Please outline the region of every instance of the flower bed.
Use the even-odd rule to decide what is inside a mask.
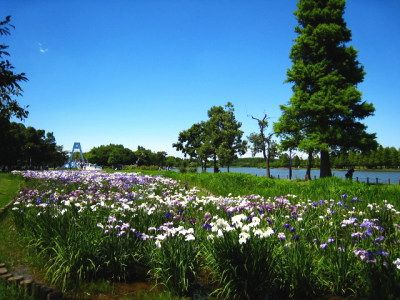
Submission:
[[[153,280],[180,295],[191,295],[200,292],[231,298],[299,297],[323,295],[350,295],[380,297],[388,297],[400,294],[400,214],[397,208],[383,200],[378,203],[367,203],[361,199],[338,195],[338,199],[322,200],[315,202],[290,195],[266,199],[256,195],[233,197],[202,196],[197,189],[187,189],[177,182],[167,178],[129,173],[112,173],[73,171],[56,171],[36,172],[28,171],[21,174],[30,180],[30,188],[20,191],[13,208],[15,222],[21,233],[37,251],[49,261],[46,267],[48,279],[65,290],[73,288],[81,282],[100,279],[123,280],[135,280],[150,276]]]

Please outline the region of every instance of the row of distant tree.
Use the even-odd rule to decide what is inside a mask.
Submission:
[[[365,153],[351,151],[347,153],[337,154],[332,156],[332,168],[344,169],[352,167],[371,169],[400,169],[400,148],[379,146],[376,150]],[[290,161],[289,155],[286,153],[280,153],[273,157],[270,162],[271,167],[278,168],[283,167],[287,168],[290,164],[296,168],[307,168],[307,160],[295,154]],[[265,162],[263,158],[259,157],[248,157],[244,158],[239,158],[232,163],[232,166],[239,167],[250,167],[265,168]],[[320,157],[316,155],[312,160],[312,168],[319,168],[320,164]]]
[[[88,152],[84,154],[85,158],[91,163],[103,166],[120,166],[125,165],[148,166],[156,166],[160,168],[165,168],[178,167],[181,163],[182,159],[171,156],[167,156],[167,153],[163,151],[154,152],[139,145],[136,151],[126,148],[122,145],[108,144],[110,145],[103,145],[93,148]]]
[[[67,160],[67,155],[62,149],[62,147],[57,145],[53,133],[31,127],[25,127],[22,123],[10,122],[8,120],[0,119],[0,169],[4,170],[21,169],[35,169],[61,166]]]
[[[394,147],[387,147],[379,146],[377,149],[363,154],[363,153],[351,151],[347,153],[335,155],[333,158],[333,165],[338,168],[345,168],[349,166],[357,166],[366,168],[371,169],[400,169],[400,147],[398,150]]]

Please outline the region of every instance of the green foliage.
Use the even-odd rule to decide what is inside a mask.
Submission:
[[[133,164],[136,159],[132,150],[126,148],[122,145],[108,144],[110,145],[103,145],[96,147],[92,148],[89,152],[84,154],[86,158],[90,163],[97,164],[103,166],[115,165],[120,164]]]
[[[149,174],[160,174],[189,184],[206,190],[216,195],[227,196],[230,194],[235,196],[257,194],[267,198],[281,195],[294,194],[304,199],[318,200],[323,199],[333,199],[345,193],[350,197],[357,197],[367,202],[372,202],[378,199],[386,199],[394,203],[398,197],[400,190],[400,185],[368,185],[364,183],[359,183],[342,179],[336,177],[319,179],[310,181],[293,181],[282,179],[272,179],[264,177],[247,174],[233,173],[222,173],[214,174],[210,173],[186,174],[170,171],[158,171],[156,172],[149,172]]]
[[[276,294],[280,285],[278,279],[279,252],[277,249],[279,243],[267,238],[252,238],[242,245],[238,241],[238,234],[235,230],[234,232],[226,233],[223,238],[215,238],[210,242],[205,244],[205,252],[206,262],[210,269],[210,271],[219,288],[212,293],[230,299],[264,299]]]
[[[380,146],[375,150],[367,152],[353,151],[334,153],[331,160],[332,167],[338,169],[346,169],[350,167],[355,167],[358,169],[374,169],[385,170],[389,169],[393,170],[400,169],[400,149],[396,149],[395,147],[386,147]],[[265,168],[265,163],[262,157],[249,157],[247,158],[237,158],[232,164],[232,166],[239,167],[248,167]],[[276,158],[271,160],[271,167],[277,168],[284,167],[288,167],[289,163],[289,157],[287,153],[282,153]],[[307,160],[295,155],[292,160],[292,165],[295,167],[299,167],[303,168],[307,166]],[[319,157],[314,155],[313,154],[311,167],[315,168],[319,167]]]
[[[194,162],[193,162],[186,160],[182,160],[181,164],[179,165],[178,169],[180,173],[197,173],[197,164]]]
[[[287,81],[293,84],[293,95],[288,105],[281,105],[282,115],[275,127],[276,131],[281,135],[286,143],[307,151],[317,150],[321,152],[321,177],[331,175],[329,156],[330,151],[340,149],[357,149],[366,150],[376,148],[375,134],[366,133],[366,126],[359,121],[371,115],[375,112],[373,105],[362,100],[361,94],[356,85],[364,80],[364,69],[357,60],[357,52],[353,47],[345,45],[351,40],[351,34],[343,18],[345,4],[344,0],[323,1],[315,0],[299,0],[295,15],[298,21],[298,25],[295,30],[298,35],[292,48],[290,55],[293,64],[287,73]]]
[[[347,168],[351,166],[355,166],[362,167],[370,169],[400,169],[400,150],[393,147],[387,147],[379,146],[376,150],[365,153],[352,151],[346,152],[340,152],[333,155],[332,160],[332,165],[338,168]]]
[[[192,159],[197,159],[204,171],[210,158],[213,162],[214,172],[219,172],[219,166],[227,166],[229,168],[238,155],[242,155],[246,152],[247,146],[247,142],[242,140],[243,133],[240,129],[241,123],[236,120],[234,113],[234,108],[232,103],[228,102],[224,107],[220,106],[213,106],[208,111],[208,120],[192,125],[190,128],[179,133],[178,142],[173,144],[176,149],[183,152],[185,156],[188,155]]]
[[[166,152],[162,151],[154,152],[141,146],[138,146],[137,150],[133,151],[121,145],[110,144],[108,145],[103,145],[92,148],[89,152],[85,153],[85,156],[89,162],[103,166],[120,166],[124,165],[149,166],[157,166],[157,168],[169,168],[179,165],[180,159],[173,157],[168,157]]]
[[[174,294],[183,296],[192,294],[194,292],[196,285],[196,278],[198,275],[200,268],[200,263],[198,258],[200,250],[199,249],[199,244],[195,242],[186,242],[183,237],[173,237],[162,243],[161,247],[153,251],[150,260],[150,272],[156,283],[164,285],[168,290],[174,292]]]
[[[14,73],[14,67],[6,57],[11,55],[7,52],[8,46],[0,43],[0,121],[5,120],[9,120],[13,115],[21,120],[27,117],[28,111],[20,106],[15,98],[22,95],[22,89],[20,85],[21,82],[28,81],[24,73],[20,73],[18,74]],[[12,21],[9,15],[5,19],[0,21],[0,36],[5,36],[10,35],[10,29],[15,27],[9,23]]]
[[[67,157],[66,153],[62,149],[62,147],[57,145],[55,138],[53,133],[31,127],[26,127],[21,123],[10,122],[7,120],[0,119],[0,139],[3,141],[0,144],[0,167],[9,169],[25,168],[54,167],[60,166],[66,161]]]
[[[9,299],[16,300],[34,300],[33,297],[26,295],[22,288],[21,288],[16,285],[8,285],[4,282],[0,280],[0,300],[11,300]]]
[[[0,208],[8,204],[17,193],[22,186],[24,181],[21,177],[7,173],[6,173],[1,174],[0,172]]]
[[[115,165],[120,164],[127,165],[132,163],[133,159],[133,152],[129,149],[122,147],[115,147],[111,152],[108,158],[108,165]]]

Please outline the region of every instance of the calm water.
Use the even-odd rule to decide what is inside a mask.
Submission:
[[[392,172],[384,171],[380,172],[368,171],[361,171],[355,170],[353,177],[354,181],[358,180],[366,183],[368,179],[370,183],[388,183],[395,184],[399,184],[400,176],[400,171]],[[266,176],[266,171],[265,169],[246,167],[231,167],[230,172],[244,173],[248,174],[252,174],[258,176]],[[288,178],[289,172],[287,168],[275,168],[271,169],[271,176],[278,178]],[[304,179],[306,171],[305,169],[299,169],[293,168],[292,179]],[[333,175],[337,177],[344,178],[347,171],[339,170],[333,170]],[[319,178],[319,170],[312,170],[311,173],[312,177]],[[206,172],[213,172],[213,168],[208,168]],[[221,168],[221,172],[227,172],[227,168]],[[199,168],[197,172],[201,172],[201,168]]]

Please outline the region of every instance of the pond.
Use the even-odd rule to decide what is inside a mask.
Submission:
[[[400,171],[384,171],[362,170],[355,170],[353,176],[353,180],[362,182],[399,184],[400,180]],[[266,176],[266,170],[261,168],[247,167],[231,167],[229,172],[235,172],[239,173],[252,174],[258,176]],[[271,168],[271,176],[278,178],[288,178],[289,172],[287,168]],[[306,171],[306,169],[301,169],[293,168],[293,179],[304,179]],[[346,170],[332,170],[333,176],[345,178]],[[313,169],[311,172],[312,178],[319,178],[319,169]],[[220,168],[221,172],[227,172],[227,168]],[[206,172],[213,172],[213,168],[208,168]],[[201,172],[201,168],[199,168],[197,172]]]

